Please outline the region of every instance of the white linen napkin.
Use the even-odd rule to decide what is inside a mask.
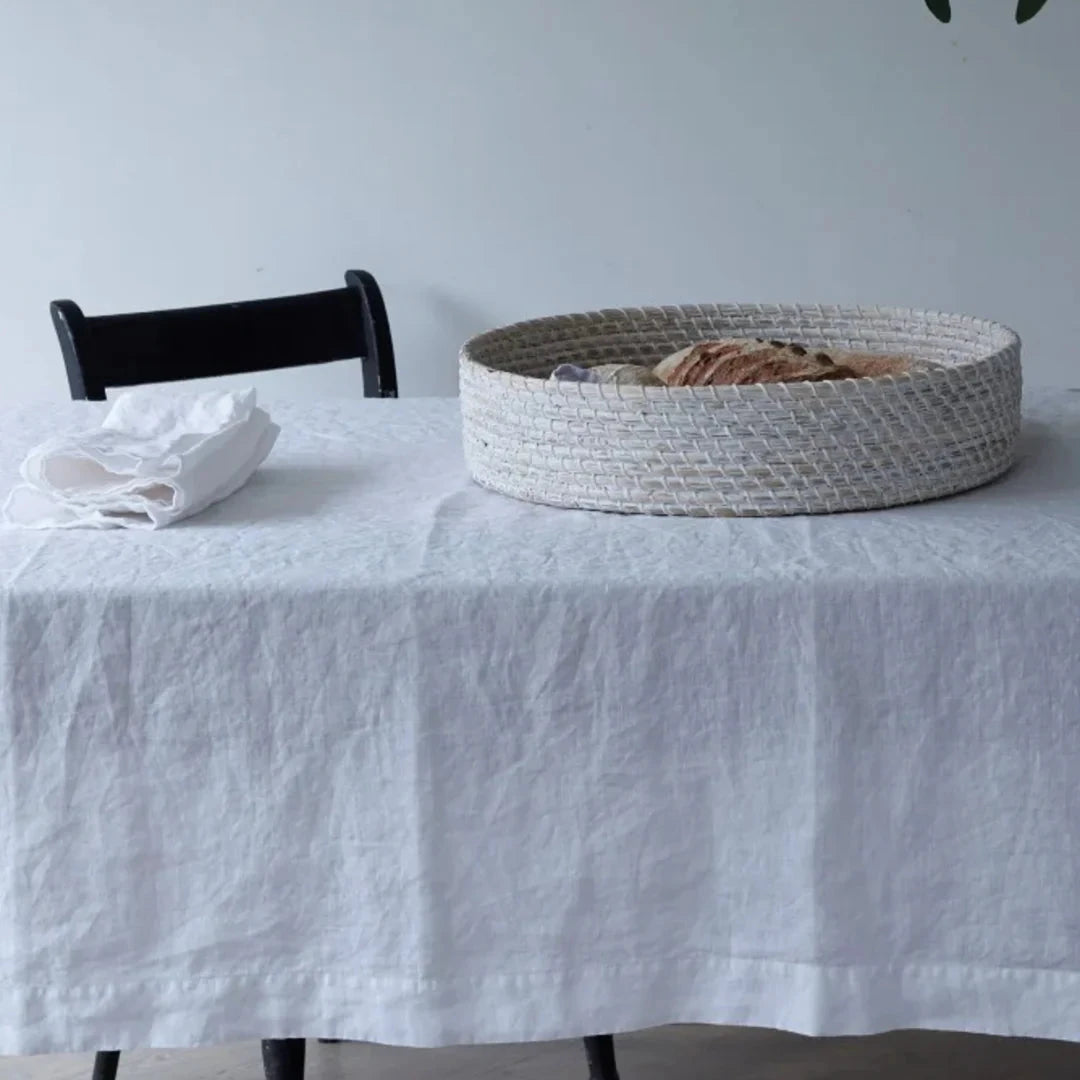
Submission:
[[[24,482],[11,492],[2,509],[7,522],[32,528],[160,528],[192,515],[229,496],[245,484],[272,449],[280,429],[256,403],[255,391],[178,394],[153,387],[121,394],[97,430],[52,438],[31,451],[20,470]]]

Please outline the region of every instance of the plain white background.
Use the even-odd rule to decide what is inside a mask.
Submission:
[[[1054,0],[1025,28],[1013,23],[1014,0],[954,0],[954,22],[943,27],[914,0],[165,0],[0,0],[0,396],[7,400],[67,396],[61,360],[46,311],[51,298],[70,295],[90,314],[248,298],[335,286],[349,266],[372,269],[384,286],[398,349],[403,394],[455,393],[457,348],[465,337],[488,326],[529,316],[608,305],[718,300],[896,303],[964,311],[1004,320],[1023,334],[1029,381],[1080,385],[1080,149],[1080,2]],[[361,393],[355,363],[255,378],[271,393]]]

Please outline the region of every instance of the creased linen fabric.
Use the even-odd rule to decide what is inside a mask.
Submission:
[[[151,386],[121,393],[97,429],[61,431],[29,450],[20,470],[23,482],[14,486],[3,501],[0,516],[6,523],[31,528],[160,528],[194,515],[242,487],[271,451],[279,431],[264,409],[257,408],[255,390],[194,393]]]
[[[1080,1038],[1080,393],[1029,392],[1022,462],[999,483],[951,500],[877,513],[786,519],[663,519],[560,510],[518,503],[472,486],[463,467],[456,402],[406,400],[272,406],[283,430],[272,459],[231,499],[163,532],[0,532],[0,1054],[190,1044],[275,1036],[332,1036],[414,1045],[542,1039],[684,1021],[753,1024],[830,1034],[921,1027]],[[63,409],[23,407],[0,412],[0,483],[14,480],[23,448],[46,435]]]

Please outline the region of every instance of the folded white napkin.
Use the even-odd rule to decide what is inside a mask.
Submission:
[[[97,430],[52,438],[30,452],[21,469],[24,482],[11,492],[2,509],[7,522],[33,528],[159,528],[194,514],[240,489],[267,457],[280,431],[263,409],[256,407],[256,391],[178,394],[153,387],[121,394]]]

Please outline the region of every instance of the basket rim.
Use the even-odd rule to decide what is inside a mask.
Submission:
[[[787,382],[701,386],[646,386],[627,384],[554,381],[547,377],[508,371],[480,362],[472,353],[479,346],[486,345],[508,333],[565,325],[569,321],[614,320],[628,316],[678,315],[699,312],[714,314],[760,312],[763,316],[817,314],[823,317],[890,318],[904,321],[937,322],[959,326],[967,325],[995,339],[993,350],[949,364],[946,373],[978,367],[1021,347],[1020,335],[1006,324],[977,316],[939,310],[875,305],[846,305],[811,303],[760,303],[712,302],[673,305],[651,305],[600,309],[534,317],[497,326],[470,337],[460,348],[459,362],[488,377],[530,384],[542,384],[557,395],[657,399],[673,397],[708,399],[759,392],[765,396],[846,393],[854,387],[885,386],[941,377],[943,369],[938,367],[896,375],[866,376],[820,382]]]

